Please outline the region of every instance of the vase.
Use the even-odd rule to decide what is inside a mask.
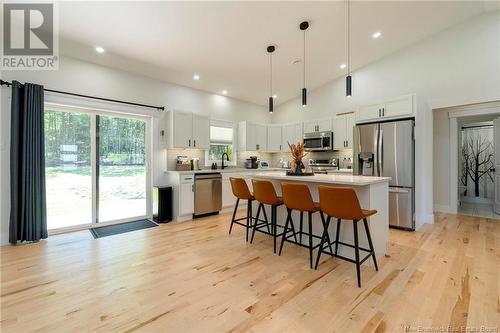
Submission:
[[[301,160],[295,162],[296,165],[295,174],[299,174],[298,175],[302,174],[302,170],[303,164]]]

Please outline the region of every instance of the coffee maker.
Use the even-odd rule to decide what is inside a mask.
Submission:
[[[250,156],[250,157],[246,159],[245,164],[245,168],[250,169],[257,169],[258,167],[258,160],[256,156]]]
[[[374,176],[374,154],[370,152],[360,152],[358,155],[358,164],[359,168],[358,173],[359,175],[368,176]]]

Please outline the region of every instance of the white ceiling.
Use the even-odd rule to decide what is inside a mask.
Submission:
[[[228,96],[255,103],[265,105],[269,94],[269,59],[265,48],[270,44],[278,45],[274,57],[274,93],[278,95],[277,104],[298,96],[302,85],[302,64],[291,64],[302,56],[302,35],[298,27],[300,21],[309,20],[310,26],[307,32],[307,87],[311,89],[346,74],[338,66],[346,61],[346,2],[117,2],[60,2],[60,17],[61,53],[89,61],[138,73],[151,77],[215,93],[227,90]],[[417,1],[367,2],[353,1],[351,5],[352,41],[352,68],[358,68],[414,43],[423,38],[488,10],[492,6],[482,1]],[[94,50],[95,45],[103,46],[107,52],[98,55]],[[371,37],[374,31],[381,31],[383,36],[376,40]],[[194,72],[202,76],[198,82],[192,79]]]

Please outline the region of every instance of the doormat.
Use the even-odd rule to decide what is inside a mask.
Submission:
[[[149,220],[140,220],[136,221],[130,222],[100,227],[91,228],[89,229],[95,239],[119,234],[120,234],[148,228],[157,227],[157,224]]]

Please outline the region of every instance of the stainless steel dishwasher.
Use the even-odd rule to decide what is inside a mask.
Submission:
[[[222,177],[221,173],[200,173],[195,175],[194,184],[195,188],[194,209],[194,218],[203,215],[217,213],[222,209]]]

